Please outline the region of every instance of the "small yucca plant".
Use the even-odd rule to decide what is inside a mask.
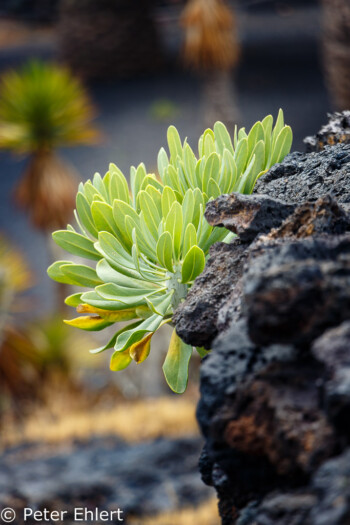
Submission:
[[[87,94],[78,80],[73,77],[67,69],[59,66],[37,62],[31,62],[18,71],[10,71],[2,75],[0,81],[0,148],[9,150],[20,155],[30,155],[30,160],[24,176],[18,187],[16,194],[18,202],[29,214],[34,225],[41,229],[48,230],[64,226],[69,219],[73,207],[77,184],[74,172],[54,154],[55,149],[62,146],[71,146],[79,144],[90,144],[97,139],[98,133],[91,123],[94,113],[92,105]]]
[[[273,119],[270,115],[253,126],[248,135],[244,129],[236,130],[232,141],[224,125],[219,122],[200,137],[198,159],[186,141],[182,144],[178,133],[172,125],[168,131],[169,158],[165,150],[161,149],[158,156],[159,179],[153,174],[148,174],[143,164],[130,170],[130,190],[122,172],[113,163],[104,178],[97,173],[92,180],[80,185],[76,201],[76,229],[69,225],[67,230],[54,232],[53,237],[57,244],[71,253],[95,261],[96,267],[65,261],[57,261],[48,270],[49,276],[59,282],[93,289],[69,296],[66,303],[77,308],[78,313],[88,314],[65,322],[71,325],[86,330],[100,330],[119,321],[134,321],[116,332],[106,345],[91,352],[100,352],[114,347],[111,363],[111,370],[123,370],[133,361],[140,363],[146,359],[150,351],[150,341],[156,330],[166,323],[171,323],[173,312],[185,297],[194,280],[203,270],[210,246],[217,241],[229,242],[233,234],[222,228],[214,229],[204,220],[205,206],[208,200],[232,191],[251,193],[257,178],[273,164],[282,160],[289,151],[292,143],[292,133],[289,126],[284,126],[283,114],[281,110],[273,130]],[[192,347],[182,342],[174,330],[163,368],[167,382],[174,391],[180,393],[185,390]],[[196,349],[203,356],[204,350]]]

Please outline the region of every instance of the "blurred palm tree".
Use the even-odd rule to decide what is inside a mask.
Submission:
[[[204,76],[203,92],[204,98],[204,118],[206,126],[212,126],[216,120],[222,120],[229,128],[238,122],[239,114],[235,100],[235,91],[232,79],[232,71],[239,58],[239,47],[236,35],[236,26],[234,12],[224,0],[188,0],[182,15],[181,23],[185,31],[183,54],[185,63],[189,66],[198,69]]]
[[[58,147],[94,143],[98,138],[98,131],[91,123],[94,116],[94,109],[86,92],[79,81],[72,76],[68,69],[59,66],[36,62],[31,62],[18,71],[9,71],[0,78],[0,148],[9,150],[19,155],[28,155],[30,159],[23,177],[16,191],[17,202],[28,212],[33,225],[42,230],[48,231],[65,226],[70,219],[74,206],[77,183],[74,170],[56,155],[55,151]]]

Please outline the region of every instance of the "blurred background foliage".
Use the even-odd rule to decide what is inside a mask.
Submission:
[[[192,366],[190,388],[181,402],[169,395],[161,374],[157,376],[166,353],[167,329],[158,336],[157,349],[141,369],[134,367],[122,376],[109,373],[104,356],[90,356],[88,350],[101,342],[64,325],[61,318],[69,314],[58,310],[66,291],[50,282],[45,271],[52,259],[60,257],[50,241],[51,231],[70,222],[78,180],[88,180],[97,170],[103,175],[113,161],[128,175],[129,166],[144,161],[149,171],[155,171],[157,152],[165,143],[167,125],[174,124],[193,146],[204,127],[222,119],[232,132],[234,124],[247,126],[282,107],[295,135],[293,149],[303,149],[302,137],[314,133],[325,122],[327,110],[350,108],[350,3],[343,0],[2,0],[0,7],[0,273],[0,420],[3,446],[32,440],[57,441],[89,438],[94,433],[120,435],[131,441],[197,433],[194,415],[198,384],[198,361]],[[216,523],[215,505],[210,502],[199,511],[161,515],[159,523]]]

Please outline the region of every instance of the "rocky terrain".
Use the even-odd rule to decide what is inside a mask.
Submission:
[[[186,300],[178,309],[174,318],[178,334],[188,343],[213,349],[201,366],[201,396],[196,415],[206,442],[200,461],[200,468],[204,482],[215,487],[219,498],[219,508],[223,525],[344,525],[350,522],[350,180],[350,143],[324,147],[320,152],[289,154],[282,164],[274,166],[257,184],[253,196],[224,195],[207,205],[206,217],[211,225],[224,226],[238,235],[231,245],[216,244],[212,247],[211,256],[203,273],[196,281]]]
[[[36,510],[48,508],[58,511],[67,511],[63,521],[69,525],[74,523],[74,509],[85,507],[91,509],[98,507],[101,511],[110,511],[119,508],[123,511],[123,523],[127,523],[129,517],[152,515],[167,511],[195,505],[208,500],[212,494],[212,489],[204,485],[200,478],[197,465],[202,443],[200,438],[160,439],[132,445],[114,436],[92,439],[58,447],[45,447],[43,443],[21,445],[7,450],[2,455],[0,461],[0,508],[11,507],[17,512],[16,524],[23,524],[23,509],[27,507]],[[30,517],[25,523],[33,523],[38,522]]]

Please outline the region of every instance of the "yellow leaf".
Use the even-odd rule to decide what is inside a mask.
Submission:
[[[101,330],[106,327],[110,325],[111,323],[105,319],[104,319],[99,316],[84,316],[68,320],[63,321],[68,325],[84,330],[90,331],[94,331]]]
[[[154,333],[155,332],[150,332],[152,333],[147,334],[142,340],[135,343],[129,347],[129,353],[132,359],[138,364],[142,363],[148,356],[150,352],[150,341]]]
[[[77,307],[77,313],[93,313],[98,315],[102,318],[109,322],[114,323],[112,322],[126,321],[134,319],[139,317],[138,313],[135,308],[115,311],[105,310],[85,304],[82,304]]]
[[[129,349],[124,350],[126,351],[120,352],[114,352],[111,358],[110,365],[110,369],[113,371],[119,371],[124,369],[128,367],[132,360],[129,353]]]

